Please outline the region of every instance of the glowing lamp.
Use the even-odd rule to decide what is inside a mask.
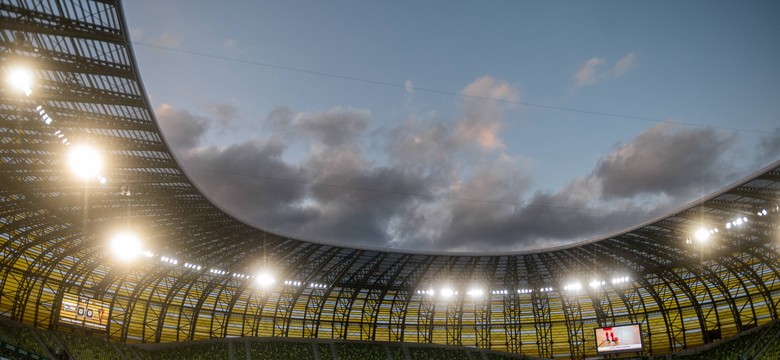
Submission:
[[[445,288],[441,290],[441,296],[445,298],[449,298],[455,295],[455,291],[449,288]]]
[[[68,156],[68,160],[71,170],[80,178],[85,180],[96,177],[99,174],[102,167],[102,159],[96,150],[86,145],[80,145],[72,148]]]
[[[132,260],[139,256],[142,252],[140,239],[131,233],[119,233],[112,238],[111,245],[111,249],[115,255],[120,259],[126,261]]]
[[[702,242],[707,241],[710,235],[710,232],[704,229],[700,229],[695,232],[694,236],[697,241]]]
[[[33,72],[26,68],[17,67],[10,70],[8,74],[7,81],[9,85],[18,90],[23,92],[27,96],[31,95],[32,91],[31,89],[33,80]]]
[[[484,290],[483,290],[479,288],[472,288],[472,289],[468,291],[468,295],[472,296],[473,297],[482,297],[484,294]]]
[[[275,283],[275,278],[268,272],[261,272],[256,276],[255,280],[256,284],[263,288],[267,288],[271,286]]]

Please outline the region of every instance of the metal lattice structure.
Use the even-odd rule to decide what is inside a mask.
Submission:
[[[594,327],[633,323],[641,325],[645,354],[664,354],[696,346],[777,319],[780,299],[780,263],[778,229],[780,193],[780,162],[679,212],[618,235],[547,251],[489,255],[439,254],[361,249],[312,243],[269,233],[235,220],[207,200],[181,171],[161,136],[135,64],[120,3],[109,0],[1,0],[0,5],[0,73],[5,78],[19,63],[32,69],[35,80],[27,95],[2,82],[0,93],[0,315],[42,328],[59,327],[60,303],[67,292],[109,303],[106,337],[123,342],[169,342],[233,336],[273,336],[418,342],[473,346],[543,357],[564,356],[579,358],[595,355]],[[105,184],[75,180],[67,169],[65,154],[70,145],[84,140],[99,145],[107,166],[101,174]],[[104,239],[116,227],[133,227],[142,233],[154,256],[128,266],[114,261]],[[273,289],[259,290],[248,275],[266,264],[275,267],[279,281]],[[691,240],[698,226],[717,231],[706,248]],[[428,290],[447,282],[452,286],[452,296],[446,300]],[[565,286],[575,279],[585,284],[595,279],[604,283],[575,290]],[[484,287],[481,297],[466,293],[474,283]]]

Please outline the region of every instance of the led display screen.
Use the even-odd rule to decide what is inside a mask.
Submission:
[[[642,338],[639,324],[629,324],[609,327],[595,328],[595,336],[598,353],[607,353],[629,351],[640,351],[643,349]]]
[[[66,293],[63,296],[59,319],[63,323],[78,325],[102,330],[106,330],[106,325],[108,313],[108,304],[97,300],[72,294]]]

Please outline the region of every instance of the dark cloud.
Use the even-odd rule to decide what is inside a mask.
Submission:
[[[203,108],[211,115],[217,120],[217,123],[221,129],[226,129],[235,127],[234,122],[238,117],[239,113],[238,109],[235,105],[229,104],[207,102],[203,104]]]
[[[602,183],[602,194],[605,199],[631,198],[644,194],[664,194],[668,196],[677,196],[706,191],[711,191],[712,187],[723,183],[724,177],[729,176],[728,165],[723,161],[725,153],[731,149],[736,141],[736,134],[724,134],[713,129],[686,128],[676,130],[671,123],[662,123],[646,130],[629,143],[621,144],[610,154],[600,160],[593,173]]]
[[[548,247],[611,233],[659,214],[697,191],[719,185],[731,173],[724,170],[726,153],[736,141],[736,135],[725,135],[711,129],[676,129],[670,124],[655,125],[626,144],[620,144],[598,162],[591,174],[575,179],[559,191],[528,193],[532,185],[533,161],[504,153],[501,131],[508,104],[479,98],[517,98],[517,89],[488,77],[479,79],[462,91],[465,95],[460,114],[453,119],[411,116],[395,128],[373,129],[370,111],[339,107],[324,112],[297,112],[287,108],[278,108],[265,119],[265,139],[251,138],[228,147],[200,146],[200,139],[208,127],[208,119],[168,107],[158,109],[158,115],[171,145],[178,149],[183,166],[205,192],[230,213],[270,231],[321,242],[442,251],[506,251]],[[780,130],[761,144],[767,153],[780,150]],[[236,115],[228,108],[215,108],[210,114],[215,117]],[[367,143],[372,143],[381,156],[368,155]]]
[[[287,108],[281,108],[274,111],[268,118],[267,123],[274,129],[287,134],[302,135],[309,139],[317,141],[328,147],[344,146],[354,144],[367,127],[370,120],[370,112],[358,109],[339,107],[324,112],[304,113],[296,113]]]
[[[416,242],[425,244],[425,248],[471,251],[515,250],[545,247],[612,233],[656,216],[722,184],[725,180],[732,180],[733,172],[727,170],[727,154],[736,141],[736,136],[721,134],[711,129],[683,129],[675,131],[671,124],[660,124],[645,131],[630,142],[617,146],[612,152],[601,159],[591,175],[575,179],[558,192],[539,192],[522,202],[523,190],[527,188],[530,177],[522,166],[513,168],[499,162],[475,173],[473,177],[456,190],[449,193],[454,200],[446,201],[427,211],[424,221],[412,222],[427,234],[435,234],[434,238]],[[460,197],[473,200],[456,200]]]
[[[397,166],[419,169],[428,169],[432,171],[439,171],[434,169],[448,169],[454,157],[457,157],[460,150],[452,136],[452,130],[445,124],[441,122],[427,123],[418,119],[410,119],[403,124],[382,134],[382,141],[386,142],[385,150],[392,162]]]
[[[387,247],[392,240],[393,220],[412,210],[420,200],[419,195],[428,191],[426,181],[417,174],[405,173],[399,169],[383,167],[367,171],[352,171],[334,172],[317,180],[316,185],[312,187],[311,195],[324,215],[310,224],[308,228],[329,241]]]
[[[210,147],[190,149],[181,159],[185,169],[209,196],[236,216],[254,223],[270,223],[279,228],[299,226],[321,215],[316,208],[300,203],[306,196],[307,188],[305,183],[295,180],[303,178],[301,170],[284,162],[281,156],[285,148],[284,142],[277,140],[262,141],[250,140],[225,148]]]
[[[648,214],[619,207],[611,209],[593,207],[593,195],[599,193],[592,189],[597,186],[588,177],[573,180],[565,189],[555,193],[538,192],[525,201],[511,202],[518,197],[519,193],[509,194],[501,201],[477,203],[469,202],[460,203],[453,202],[448,213],[446,226],[442,227],[443,231],[436,241],[427,244],[430,249],[446,249],[460,251],[505,251],[533,249],[561,245],[576,240],[584,240],[619,230],[642,219]]]
[[[162,104],[156,108],[157,119],[168,144],[175,151],[184,151],[196,146],[200,143],[201,138],[207,130],[209,122],[207,118],[200,116],[194,115],[185,110],[175,109],[167,104]]]

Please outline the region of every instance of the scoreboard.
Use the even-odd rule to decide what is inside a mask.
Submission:
[[[65,293],[63,295],[59,319],[63,323],[72,324],[101,330],[105,330],[108,316],[109,307],[107,303],[86,297]]]

